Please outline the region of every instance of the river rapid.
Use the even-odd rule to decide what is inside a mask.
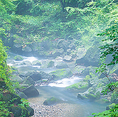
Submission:
[[[64,78],[60,80],[57,80],[46,85],[45,84],[40,86],[36,85],[36,87],[38,90],[40,95],[37,97],[33,97],[28,99],[28,100],[30,103],[32,108],[34,108],[35,112],[34,116],[32,117],[85,117],[92,116],[92,113],[96,113],[101,112],[105,110],[108,104],[101,104],[97,102],[93,102],[88,100],[85,100],[77,99],[77,94],[80,92],[76,91],[71,91],[66,89],[66,87],[70,85],[78,82],[82,80],[83,78],[73,75],[73,76],[68,78]],[[20,61],[16,61],[12,58],[17,55],[10,53],[7,62],[9,66],[13,66],[17,68],[19,72],[24,72],[34,70],[43,71],[47,73],[49,73],[52,71],[56,70],[58,68],[52,67],[54,68],[46,68],[45,66],[47,61],[52,60],[56,63],[63,60],[59,59],[45,59],[41,58],[29,57],[22,56],[24,60]],[[55,104],[56,105],[47,106],[43,105],[43,103],[47,98],[51,98],[49,97],[55,97],[60,99],[64,101],[63,103]],[[28,61],[31,63],[36,60],[39,60],[43,65],[43,67],[39,66],[32,65],[26,66],[28,65],[22,65],[20,64],[24,61]],[[70,69],[71,69],[75,66],[72,65],[74,64],[70,65]]]

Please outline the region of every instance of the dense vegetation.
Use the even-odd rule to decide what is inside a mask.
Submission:
[[[97,48],[99,45],[103,51],[101,53],[101,58],[107,58],[109,54],[113,56],[112,60],[107,63],[103,62],[97,72],[106,72],[109,65],[116,65],[118,62],[118,4],[117,0],[83,0],[85,1],[79,0],[22,0],[0,0],[0,21],[1,19],[0,26],[0,37],[5,45],[10,47],[13,52],[17,52],[21,53],[25,51],[26,52],[32,52],[36,55],[40,55],[43,54],[47,55],[51,52],[56,48],[56,44],[59,40],[63,39],[67,41],[72,40],[77,47],[83,47],[87,49],[96,44]],[[6,58],[7,58],[4,47],[0,40],[0,82],[5,82],[5,89],[1,87],[2,92],[7,90],[11,92],[13,88],[9,79],[8,73],[9,69],[6,63]],[[118,113],[117,114],[118,105],[116,104],[115,106],[106,112],[102,114],[95,115],[98,116],[113,116],[115,117]],[[3,111],[7,112],[9,110],[4,110],[9,105],[5,105]],[[40,53],[42,52],[41,44],[46,53]],[[46,46],[43,46],[43,42],[48,42]],[[117,83],[109,86],[113,86],[117,87]],[[2,105],[6,102],[2,101],[1,103]],[[107,36],[108,38],[104,37]]]

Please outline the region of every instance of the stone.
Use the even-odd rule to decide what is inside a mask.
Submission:
[[[39,96],[39,92],[38,91],[34,86],[31,86],[23,90],[23,93],[28,97],[34,97]]]
[[[18,55],[14,57],[14,60],[18,61],[22,61],[24,59],[19,55]]]
[[[41,66],[41,62],[37,60],[35,61],[34,62],[33,60],[32,65]]]
[[[64,68],[68,68],[68,65],[64,62],[58,62],[56,66],[56,68],[60,69]]]
[[[71,62],[72,60],[72,56],[66,55],[66,57],[65,55],[63,60],[67,62]]]
[[[28,77],[24,79],[23,84],[34,85],[35,84],[34,80],[30,77]]]
[[[62,100],[54,97],[50,97],[52,98],[49,98],[42,103],[45,105],[51,105],[59,103],[63,102],[62,101]]]
[[[47,68],[53,67],[54,65],[54,61],[50,61],[47,66]]]
[[[58,79],[63,78],[71,77],[73,75],[70,69],[60,69],[52,72],[50,72],[50,76],[51,75],[55,78],[53,79],[57,79],[60,78]]]
[[[19,92],[18,95],[22,98],[28,99],[27,98],[27,97],[23,92]]]

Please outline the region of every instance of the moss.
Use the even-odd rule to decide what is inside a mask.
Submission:
[[[84,89],[88,88],[88,82],[78,82],[80,83],[76,83],[65,88],[70,89]]]
[[[50,97],[52,98],[47,98],[49,99],[45,100],[43,104],[46,105],[51,105],[56,104],[61,102],[63,101],[59,99],[54,97]]]
[[[20,61],[24,59],[20,56],[18,55],[13,58],[17,61]]]
[[[68,77],[72,76],[72,72],[68,69],[68,70],[63,69],[59,69],[59,70],[54,71],[49,74],[54,75],[58,78],[61,78]]]
[[[104,103],[109,103],[109,100],[105,99],[101,99],[100,101]]]

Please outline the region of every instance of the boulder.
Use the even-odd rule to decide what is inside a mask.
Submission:
[[[39,71],[32,71],[27,73],[26,72],[25,77],[29,77],[33,79],[35,81],[41,80],[42,76],[41,78],[41,75]]]
[[[19,92],[18,95],[22,98],[28,99],[27,98],[27,97],[23,92]]]
[[[24,59],[19,55],[18,55],[14,57],[14,60],[18,61],[22,61]]]
[[[112,109],[115,105],[115,103],[113,103],[109,105],[106,107],[106,110]]]
[[[72,56],[67,55],[63,57],[65,58],[63,60],[67,62],[69,62],[73,61],[72,58]]]
[[[32,52],[32,50],[27,44],[26,46],[22,48],[22,51],[28,52]]]
[[[35,84],[34,80],[30,77],[28,77],[24,79],[23,84],[34,85]]]
[[[33,116],[34,114],[34,109],[29,106],[25,108],[28,110],[29,116]]]
[[[51,54],[55,59],[57,56],[59,56],[63,55],[64,51],[64,49],[62,48],[60,49],[54,49]]]
[[[45,105],[51,105],[63,102],[62,100],[54,97],[50,97],[52,98],[49,98],[42,103]]]
[[[76,60],[76,64],[78,65],[91,66],[97,66],[98,68],[99,64],[100,52],[100,51],[98,47],[94,46],[90,48],[89,48],[86,53],[85,56],[84,56],[81,58]]]
[[[22,81],[23,83],[23,79],[18,75],[12,75],[10,78],[12,81],[21,83]]]
[[[28,97],[34,97],[39,96],[39,92],[38,91],[34,86],[31,86],[23,90],[23,93]]]
[[[28,110],[23,106],[19,105],[18,106],[14,106],[11,108],[11,112],[14,114],[14,117],[21,117],[25,115],[25,117],[29,117]]]
[[[53,78],[53,76],[49,74],[42,71],[40,71],[41,78],[44,79],[49,79],[49,80]]]
[[[89,75],[90,68],[86,68],[81,72],[81,76],[84,76]]]
[[[60,78],[64,78],[71,77],[73,75],[70,69],[61,69],[54,71],[50,73],[54,78],[55,79]]]
[[[41,62],[37,60],[35,61],[34,62],[33,60],[32,65],[41,66]]]
[[[47,66],[47,68],[53,67],[54,65],[54,61],[50,61]]]
[[[64,39],[59,39],[57,43],[57,47],[58,49],[63,48],[64,50],[65,51],[66,51],[69,45],[69,41],[68,41]]]
[[[64,62],[58,62],[56,66],[56,68],[60,69],[64,68],[68,68],[68,65]]]
[[[32,65],[31,62],[27,61],[24,61],[20,64],[22,65],[31,66]]]

